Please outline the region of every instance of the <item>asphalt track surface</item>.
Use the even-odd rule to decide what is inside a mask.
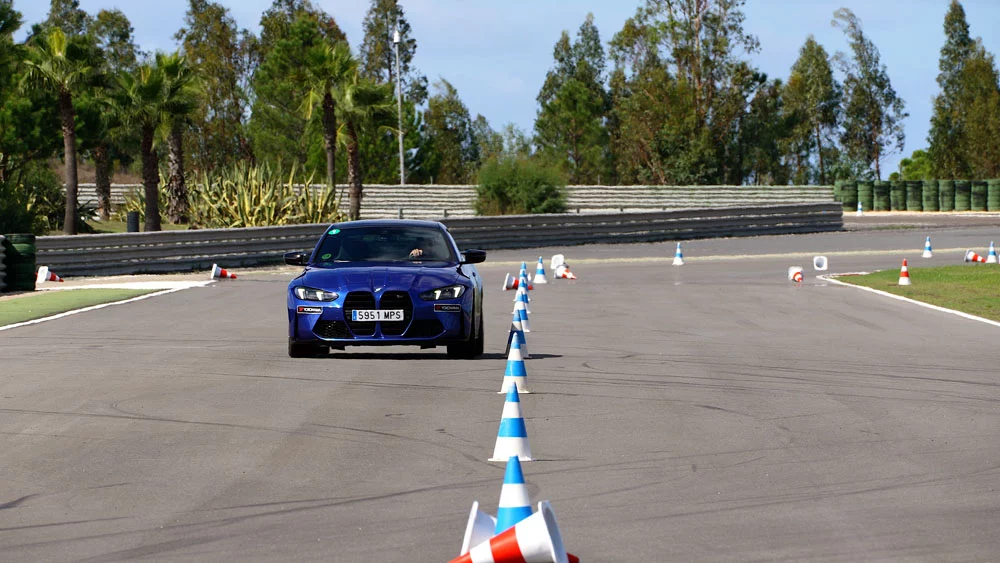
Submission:
[[[919,266],[924,233],[914,231],[875,232],[696,241],[685,244],[686,267],[671,268],[672,244],[565,248],[578,280],[541,286],[533,294],[528,370],[532,393],[522,399],[535,461],[523,464],[533,501],[551,499],[568,549],[588,561],[996,561],[1000,552],[1000,328],[816,280],[805,256],[829,252],[832,272],[896,268],[902,256]],[[267,272],[0,333],[0,561],[446,561],[457,555],[471,501],[495,513],[504,464],[489,463],[501,409],[502,348],[513,294],[498,291],[507,263],[534,258],[543,251],[495,252],[480,270],[489,282],[486,298],[489,355],[477,361],[448,360],[439,351],[393,348],[331,354],[328,358],[292,360],[286,356],[284,294],[290,271]],[[1000,228],[936,229],[934,264],[958,262],[965,247],[984,248]],[[806,266],[806,281],[799,286],[786,282],[787,266]]]

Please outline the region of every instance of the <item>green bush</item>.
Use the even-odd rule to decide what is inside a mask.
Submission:
[[[491,215],[557,213],[566,212],[565,180],[558,170],[543,165],[531,159],[523,158],[508,158],[502,160],[490,159],[479,171],[475,208],[477,215]]]
[[[47,234],[48,225],[44,218],[38,216],[30,209],[30,198],[21,187],[11,183],[0,183],[0,233],[22,233]]]

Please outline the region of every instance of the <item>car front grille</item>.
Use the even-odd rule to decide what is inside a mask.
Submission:
[[[439,335],[444,329],[442,323],[436,319],[419,320],[415,320],[406,332],[405,337],[410,338],[432,338]]]
[[[313,332],[322,338],[331,339],[349,339],[353,338],[353,334],[349,331],[345,322],[339,321],[335,321],[319,320],[313,328]]]
[[[408,293],[400,291],[390,291],[384,293],[381,297],[379,303],[380,310],[389,310],[402,309],[404,317],[403,321],[384,321],[379,324],[383,335],[390,336],[398,336],[403,334],[412,319],[413,309],[412,301]]]
[[[374,295],[369,292],[360,291],[358,292],[349,292],[345,298],[343,310],[346,323],[355,336],[370,336],[374,335],[376,322],[359,322],[351,320],[353,310],[373,310],[376,308]]]

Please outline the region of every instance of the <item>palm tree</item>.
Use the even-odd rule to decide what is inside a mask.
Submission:
[[[310,87],[302,106],[307,120],[312,119],[312,113],[318,104],[322,107],[322,125],[327,164],[327,181],[330,189],[335,189],[336,148],[337,132],[336,99],[343,84],[357,73],[357,62],[352,56],[346,43],[340,42],[334,45],[322,44],[312,48],[306,54],[306,64],[302,70]]]
[[[395,108],[392,84],[377,84],[366,79],[355,73],[340,89],[336,101],[336,112],[341,125],[339,139],[346,145],[348,172],[349,200],[349,220],[356,220],[360,218],[360,206],[363,188],[362,184],[359,149],[359,131],[392,130],[391,124],[395,122]]]
[[[198,108],[197,76],[185,57],[176,52],[172,54],[157,53],[156,64],[164,76],[164,109],[168,127],[167,137],[169,165],[168,194],[169,195],[168,218],[174,224],[188,223],[189,217],[189,206],[185,179],[183,145],[183,129]]]
[[[120,73],[117,77],[118,86],[113,95],[112,110],[125,126],[140,131],[140,147],[145,203],[145,214],[144,231],[161,231],[159,203],[159,181],[158,158],[154,148],[154,143],[157,131],[166,122],[167,108],[164,95],[166,79],[163,70],[156,65],[144,63],[133,71]]]
[[[76,215],[78,187],[74,95],[87,84],[92,69],[86,64],[85,51],[69,40],[61,29],[55,27],[46,35],[40,35],[33,39],[28,49],[28,56],[24,62],[25,72],[21,86],[55,90],[57,95],[64,146],[66,201],[63,232],[69,236],[77,233]]]

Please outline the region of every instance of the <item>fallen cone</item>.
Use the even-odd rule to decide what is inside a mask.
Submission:
[[[964,260],[966,262],[972,262],[985,263],[986,259],[978,254],[974,251],[970,249],[966,252]]]
[[[47,282],[64,282],[65,280],[49,270],[48,266],[41,266],[37,273],[36,280],[36,284],[39,284]]]
[[[801,283],[803,280],[802,267],[790,267],[788,271],[788,280],[797,283]]]
[[[221,278],[224,279],[236,279],[237,275],[226,270],[220,267],[216,264],[213,264],[211,275],[211,279]]]
[[[543,501],[538,504],[538,511],[502,533],[474,546],[470,551],[454,559],[449,563],[579,563],[579,558],[566,552],[551,504],[547,501]]]

